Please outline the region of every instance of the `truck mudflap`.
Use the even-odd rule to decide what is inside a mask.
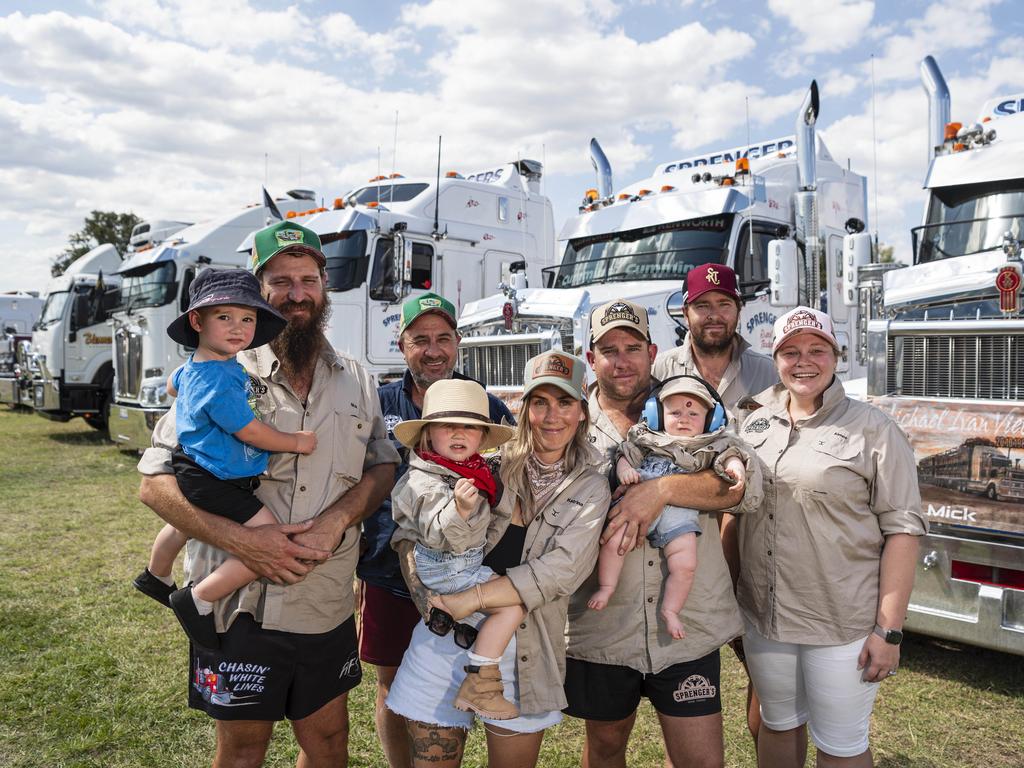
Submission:
[[[873,403],[892,416],[909,436],[915,452],[923,509],[929,519],[930,533],[923,538],[905,627],[912,631],[990,649],[1024,655],[1024,404],[1013,402],[926,401],[903,398],[872,398]]]

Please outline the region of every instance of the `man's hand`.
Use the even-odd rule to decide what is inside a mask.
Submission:
[[[610,540],[619,531],[623,532],[618,551],[620,556],[637,547],[646,536],[650,525],[661,512],[666,503],[662,498],[659,485],[660,478],[616,490],[616,497],[621,497],[618,503],[609,510],[607,524],[601,538],[601,545]]]
[[[304,455],[309,455],[317,448],[317,438],[315,432],[309,431],[299,431],[295,433],[296,443],[296,447],[295,452]]]
[[[324,561],[331,552],[318,547],[302,544],[294,539],[312,529],[313,520],[297,524],[242,527],[243,533],[233,541],[230,551],[253,571],[277,584],[293,584],[302,580],[317,562]]]
[[[479,499],[479,494],[477,489],[472,480],[465,478],[461,478],[455,483],[454,491],[456,510],[462,519],[467,519],[472,513],[476,507]]]
[[[348,527],[343,519],[333,519],[322,515],[308,521],[309,525],[302,531],[295,534],[291,537],[296,544],[325,553],[324,557],[316,558],[311,558],[310,567],[326,559],[340,544]]]

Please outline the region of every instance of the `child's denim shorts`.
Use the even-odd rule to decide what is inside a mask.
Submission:
[[[483,547],[474,548],[458,554],[430,549],[417,543],[414,552],[417,574],[423,585],[439,594],[455,594],[487,581],[495,574],[490,568],[482,565],[483,557]]]
[[[688,533],[694,533],[699,536],[702,532],[698,522],[698,510],[666,505],[650,527],[647,538],[651,546],[658,548],[663,548],[672,540]]]

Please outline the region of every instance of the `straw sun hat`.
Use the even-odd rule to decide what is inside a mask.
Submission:
[[[489,402],[485,390],[475,381],[460,379],[443,379],[432,384],[425,393],[421,419],[402,421],[393,428],[394,437],[407,447],[413,448],[418,444],[422,429],[429,424],[450,423],[476,425],[488,429],[479,450],[484,451],[495,448],[509,440],[515,432],[511,426],[493,423],[489,416]]]

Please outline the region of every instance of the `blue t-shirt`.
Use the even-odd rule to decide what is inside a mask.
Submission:
[[[176,406],[176,424],[178,441],[183,451],[200,466],[220,479],[244,478],[262,474],[267,468],[268,452],[248,445],[234,437],[234,433],[248,425],[255,417],[248,399],[249,375],[236,360],[196,362],[191,358],[173,374],[172,382],[178,392]]]

